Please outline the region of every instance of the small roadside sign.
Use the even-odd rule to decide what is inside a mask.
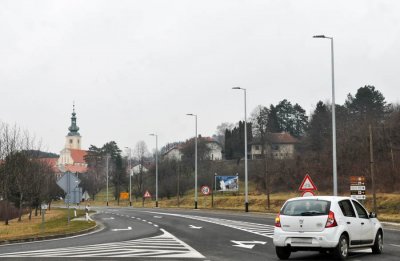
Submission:
[[[359,200],[364,200],[366,199],[365,190],[366,192],[365,180],[365,176],[351,176],[350,179],[350,194],[352,198]]]
[[[61,178],[56,182],[59,187],[63,189],[66,193],[70,193],[80,184],[81,180],[75,176],[76,175],[70,172],[65,172]]]
[[[313,191],[317,190],[317,188],[313,182],[311,178],[307,173],[303,180],[299,188],[299,191]]]
[[[350,183],[353,185],[365,185],[365,176],[351,176],[350,179]]]
[[[120,192],[120,199],[123,200],[129,199],[129,193],[127,192]]]
[[[314,196],[314,193],[311,191],[305,191],[302,193],[302,197],[305,197]]]
[[[202,186],[201,189],[202,194],[205,195],[209,195],[211,190],[210,189],[208,186]]]
[[[350,188],[351,191],[355,191],[353,190],[358,191],[365,191],[365,186],[351,185]]]
[[[359,200],[365,200],[366,199],[366,195],[351,195],[351,198]]]
[[[146,190],[143,197],[146,198],[151,198],[151,195],[148,190]]]

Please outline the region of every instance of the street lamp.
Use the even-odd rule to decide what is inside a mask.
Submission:
[[[197,115],[191,113],[186,115],[195,117],[195,203],[195,207],[193,208],[197,209],[198,196],[197,193]]]
[[[108,191],[109,183],[108,185],[109,181],[108,175],[109,173],[109,169],[108,164],[109,166],[109,160],[110,156],[108,153],[106,156],[106,175],[107,179],[106,186],[106,194],[107,200],[106,204],[108,207],[109,203]]]
[[[158,207],[158,135],[153,133],[148,135],[153,136],[155,136],[156,140],[156,153],[155,151],[156,159],[156,207]]]
[[[331,59],[332,89],[332,141],[333,173],[333,192],[334,196],[337,196],[338,191],[337,186],[337,170],[336,149],[336,129],[335,108],[335,94],[334,73],[334,52],[333,37],[329,37],[324,35],[316,35],[312,37],[315,38],[321,38],[330,39],[331,41]]]
[[[245,122],[244,127],[245,134],[244,132],[245,147],[244,145],[245,169],[245,212],[248,212],[248,204],[249,206],[248,199],[248,175],[247,156],[247,122],[246,95],[246,89],[244,88],[238,87],[234,87],[231,89],[238,90],[243,90],[244,92],[244,118]]]
[[[131,162],[131,148],[127,147],[124,147],[129,150],[128,159],[129,176],[129,202],[130,206],[132,206],[131,193],[131,179],[132,175]]]

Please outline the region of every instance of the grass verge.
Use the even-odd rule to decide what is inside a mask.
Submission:
[[[238,193],[223,193],[219,192],[214,194],[213,199],[213,206],[211,195],[205,196],[200,193],[198,195],[198,208],[203,209],[228,210],[244,211],[244,195],[242,192]],[[270,195],[270,208],[267,207],[267,195],[260,193],[249,193],[249,211],[253,212],[268,213],[278,213],[281,207],[286,200],[290,198],[300,196],[300,194],[293,192],[291,193],[285,192],[275,193]],[[400,193],[377,193],[377,207],[378,217],[380,221],[400,222]],[[192,191],[180,198],[179,205],[176,197],[166,198],[159,198],[159,207],[164,208],[194,208],[194,193]],[[136,208],[146,207],[147,208],[155,207],[155,201],[147,198],[143,203],[141,198],[132,198],[132,206]],[[124,207],[129,206],[129,200],[120,200],[119,205],[113,200],[112,193],[109,193],[109,206],[119,206]],[[106,198],[104,191],[102,191],[101,196],[96,198],[96,201],[90,201],[90,205],[106,206],[105,198]],[[369,211],[373,211],[373,204],[372,195],[368,195],[366,202],[362,202]],[[316,195],[330,195],[330,192],[324,192],[318,191]]]
[[[46,211],[44,225],[42,222],[42,215],[34,216],[33,214],[30,221],[27,215],[22,216],[22,221],[18,222],[18,219],[9,220],[9,225],[6,226],[3,221],[0,225],[0,244],[1,242],[31,238],[38,238],[57,235],[71,234],[94,227],[97,223],[93,222],[89,222],[82,220],[72,220],[74,216],[73,210],[70,208],[70,213],[71,221],[68,225],[68,209],[59,209],[54,208]],[[77,210],[77,217],[84,217],[84,210]]]

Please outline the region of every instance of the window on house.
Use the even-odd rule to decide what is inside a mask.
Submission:
[[[71,139],[69,141],[71,145],[73,142],[73,140]]]
[[[272,150],[279,150],[279,145],[274,144],[271,146]]]
[[[255,150],[260,150],[260,146],[259,145],[255,145]]]

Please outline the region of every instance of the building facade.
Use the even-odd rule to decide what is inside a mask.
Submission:
[[[269,133],[266,138],[265,147],[265,153],[268,158],[279,159],[293,159],[295,154],[295,146],[299,141],[289,133],[285,132],[279,133]],[[250,154],[252,159],[260,159],[263,157],[262,152],[262,145],[260,140],[255,139],[251,145],[251,150]]]

